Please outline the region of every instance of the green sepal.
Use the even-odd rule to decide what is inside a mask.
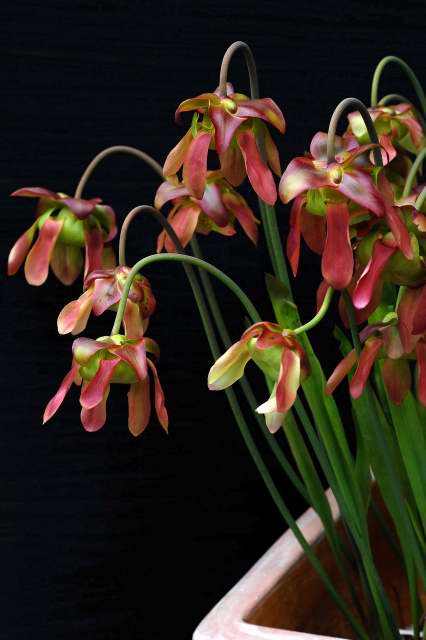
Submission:
[[[267,290],[277,320],[281,327],[287,329],[294,329],[300,326],[300,319],[297,307],[289,298],[289,291],[285,285],[277,278],[271,274],[265,273],[265,281]]]
[[[63,225],[58,239],[65,244],[79,246],[84,246],[85,242],[84,226],[84,222],[75,216],[71,210],[67,207],[63,207],[55,219],[63,221]]]

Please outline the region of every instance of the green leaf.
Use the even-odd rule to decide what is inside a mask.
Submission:
[[[294,329],[300,326],[300,319],[297,307],[289,298],[289,289],[277,278],[271,274],[265,273],[265,279],[266,285],[276,318],[282,328],[289,329]]]

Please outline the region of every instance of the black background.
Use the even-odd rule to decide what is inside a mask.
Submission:
[[[51,277],[42,288],[29,287],[20,273],[13,278],[2,277],[1,452],[0,456],[1,541],[0,637],[10,640],[71,639],[111,640],[188,638],[202,617],[282,532],[284,527],[244,447],[223,394],[207,392],[206,377],[211,360],[192,298],[178,265],[158,266],[149,270],[159,308],[151,323],[150,335],[160,342],[162,353],[159,370],[172,423],[167,437],[154,419],[142,437],[135,439],[128,433],[125,389],[114,387],[109,400],[107,425],[97,434],[85,434],[79,422],[78,392],[74,387],[57,416],[42,428],[41,413],[69,366],[71,338],[56,335],[55,318],[64,304],[80,294],[81,281],[68,290]],[[161,161],[183,133],[173,122],[174,109],[182,99],[216,88],[221,57],[229,43],[240,38],[251,44],[259,68],[261,95],[273,97],[284,111],[289,129],[279,143],[283,166],[294,156],[302,154],[316,130],[325,130],[334,105],[349,94],[368,102],[372,72],[379,59],[390,52],[404,57],[423,79],[426,75],[423,2],[246,2],[217,0],[213,3],[94,1],[68,3],[21,1],[3,3],[0,15],[1,118],[0,187],[2,261],[5,266],[8,250],[33,217],[33,202],[7,197],[16,187],[37,185],[72,193],[84,167],[99,150],[114,143],[138,146]],[[116,209],[120,220],[133,205],[151,203],[157,176],[135,159],[116,155],[99,168],[88,185],[86,196],[101,196]],[[262,242],[257,253],[241,233],[233,238],[211,237],[201,240],[207,257],[234,277],[254,299],[266,320],[272,318],[263,287],[263,272],[269,268]],[[304,318],[312,314],[316,286],[319,281],[318,261],[306,252],[296,292]],[[157,230],[152,221],[135,221],[128,251],[131,262],[154,250]],[[243,328],[241,309],[226,290],[217,288],[232,334],[237,339]],[[314,334],[328,372],[338,357],[330,339],[331,319]],[[381,93],[413,94],[397,68],[386,70]],[[239,90],[249,91],[242,55],[234,58],[230,78]],[[93,337],[110,332],[112,314],[92,321],[86,335]],[[294,514],[305,508],[270,461]],[[277,206],[283,235],[287,226],[288,208]],[[266,399],[260,378],[254,378],[260,400]]]

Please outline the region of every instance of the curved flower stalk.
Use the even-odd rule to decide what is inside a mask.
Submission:
[[[101,205],[101,198],[93,198],[89,200],[74,198],[39,187],[18,189],[11,196],[38,198],[38,203],[35,222],[31,226],[16,242],[9,255],[8,274],[13,276],[25,260],[25,276],[29,284],[42,285],[47,279],[50,265],[55,275],[63,284],[70,285],[75,281],[84,266],[85,278],[91,271],[116,264],[111,247],[105,247],[104,243],[112,240],[116,234],[115,214],[112,208],[107,205]],[[37,230],[39,235],[31,248]]]
[[[106,405],[111,383],[130,384],[128,395],[129,418],[128,423],[129,431],[135,436],[140,435],[149,423],[151,408],[148,368],[154,379],[154,393],[156,414],[161,425],[167,432],[168,418],[163,392],[153,360],[146,353],[159,357],[159,348],[155,342],[145,337],[134,341],[123,335],[117,334],[112,336],[97,339],[79,338],[74,341],[72,348],[73,352],[72,367],[63,380],[59,388],[47,405],[44,413],[43,422],[47,422],[56,413],[73,383],[82,385],[80,394],[81,420],[86,431],[96,431],[104,426],[106,419]]]
[[[297,397],[297,391],[301,383],[306,379],[310,372],[308,360],[305,352],[299,343],[293,332],[284,330],[277,324],[266,322],[258,322],[245,331],[240,340],[229,348],[215,363],[210,370],[208,377],[208,385],[210,390],[222,390],[229,387],[243,376],[246,364],[251,359],[258,365],[269,379],[273,380],[274,384],[270,398],[256,409],[258,413],[264,414],[267,426],[271,433],[275,433],[281,425],[287,413],[294,403]]]
[[[270,205],[275,203],[277,194],[274,180],[269,166],[277,175],[281,174],[278,151],[264,122],[271,124],[283,134],[285,130],[285,121],[282,112],[273,100],[269,98],[251,99],[241,93],[235,93],[231,83],[226,84],[226,95],[220,95],[218,88],[214,93],[206,93],[183,101],[176,110],[177,121],[181,113],[194,111],[191,127],[177,145],[171,150],[166,159],[163,170],[165,178],[173,176],[183,167],[183,180],[191,195],[200,200],[203,196],[206,184],[208,150],[214,148],[219,156],[222,171],[226,179],[234,186],[241,184],[246,175],[257,195]],[[256,138],[260,135],[264,136],[265,156],[267,165],[263,159]]]
[[[119,266],[113,269],[91,271],[84,283],[84,292],[77,300],[73,300],[64,307],[60,313],[57,320],[58,332],[63,335],[69,333],[75,335],[85,330],[91,312],[98,316],[108,309],[116,311],[116,306],[121,298],[125,282],[131,269],[125,266]],[[147,278],[138,274],[133,281],[127,301],[123,319],[126,336],[132,339],[142,338],[148,326],[149,318],[155,311],[156,303],[151,286]]]
[[[167,181],[163,182],[158,189],[155,197],[154,206],[160,210],[166,203],[171,202],[173,207],[166,218],[175,231],[183,247],[187,245],[195,232],[206,235],[213,231],[226,236],[235,235],[235,220],[237,220],[252,243],[257,244],[257,226],[259,222],[245,200],[222,176],[220,172],[207,172],[205,189],[202,199],[198,199],[191,195],[184,183],[175,184]],[[171,253],[176,250],[175,245],[166,232],[163,230],[158,237],[157,246],[157,252],[164,248]]]

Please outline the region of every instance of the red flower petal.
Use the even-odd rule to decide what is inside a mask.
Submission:
[[[421,292],[418,296],[413,319],[412,329],[412,333],[416,335],[426,333],[426,285],[422,287]]]
[[[154,205],[157,209],[161,209],[163,205],[170,201],[184,196],[188,196],[189,192],[185,185],[175,185],[165,180],[159,187],[157,191],[155,196]]]
[[[279,413],[286,413],[295,402],[297,395],[297,391],[300,385],[300,359],[297,353],[289,349],[283,349],[279,375],[276,391],[277,409]]]
[[[237,132],[237,140],[243,156],[248,177],[253,188],[259,197],[267,203],[271,205],[275,204],[277,196],[276,186],[271,172],[262,160],[259,151],[254,133],[250,130]]]
[[[383,339],[376,337],[370,337],[365,344],[363,349],[360,355],[358,365],[355,373],[350,383],[350,390],[351,396],[355,399],[359,398],[363,392],[373,365],[383,344]]]
[[[102,233],[98,228],[93,227],[85,231],[85,257],[84,280],[92,271],[102,269],[102,257],[104,245]]]
[[[180,169],[184,161],[189,146],[193,140],[192,132],[190,128],[185,135],[173,149],[169,153],[165,161],[163,168],[163,173],[165,177],[171,176],[176,174]]]
[[[301,224],[301,231],[303,238],[310,250],[320,255],[323,253],[326,239],[326,220],[325,216],[312,215],[302,208],[300,226]]]
[[[295,197],[310,189],[314,189],[329,186],[335,186],[330,181],[329,175],[324,163],[320,161],[314,161],[308,158],[302,157],[298,157],[291,161],[282,175],[279,186],[280,199],[286,204]]]
[[[196,199],[202,199],[204,193],[206,180],[207,168],[207,157],[212,135],[207,132],[199,132],[190,144],[185,157],[183,169],[183,181],[190,192]]]
[[[40,229],[38,237],[34,245],[28,254],[25,264],[25,275],[28,283],[37,286],[43,284],[47,279],[49,268],[49,264],[54,247],[63,225],[63,220],[58,221],[48,218]]]
[[[264,98],[262,99],[253,99],[238,103],[237,115],[244,118],[251,117],[260,118],[268,122],[278,129],[281,133],[285,133],[285,120],[282,112],[276,103],[271,98]]]
[[[93,355],[100,350],[107,349],[109,345],[107,343],[92,339],[83,337],[74,340],[72,347],[72,350],[74,358],[80,365],[86,364],[92,355]]]
[[[116,367],[121,362],[119,358],[107,359],[109,360],[103,359],[100,361],[98,371],[90,382],[82,390],[80,397],[80,404],[86,409],[92,409],[101,403],[105,393],[108,387]]]
[[[72,245],[67,245],[59,240],[55,245],[50,262],[50,266],[56,277],[65,285],[70,285],[78,278],[83,266],[83,259],[81,249],[80,247]]]
[[[147,325],[148,319],[143,320],[141,314],[139,305],[128,299],[127,301],[123,318],[123,322],[126,336],[130,339],[139,339],[143,337]]]
[[[383,379],[390,397],[390,398],[394,404],[399,405],[403,402],[411,387],[411,374],[409,365],[407,360],[386,358],[383,367]]]
[[[70,333],[74,335],[79,333],[85,329],[92,307],[92,290],[90,288],[82,294],[78,300],[71,301],[63,308],[58,317],[57,322],[58,334],[63,335]]]
[[[127,395],[128,399],[128,412],[129,410],[128,425],[129,431],[135,436],[140,435],[145,429],[149,423],[151,407],[149,388],[149,380],[147,376],[143,381],[131,384],[130,389]]]
[[[221,190],[217,184],[207,184],[204,193],[203,197],[199,204],[203,212],[207,214],[218,226],[223,227],[229,223],[229,214],[226,210],[224,203],[223,203]]]
[[[106,403],[111,386],[107,385],[102,396],[101,400],[98,404],[91,408],[82,407],[80,417],[81,415],[81,421],[85,430],[89,432],[96,432],[104,426],[106,419]],[[86,387],[82,387],[84,392]]]
[[[250,240],[256,245],[258,233],[257,226],[258,222],[249,206],[245,200],[234,193],[225,192],[222,197],[224,204],[230,210],[237,220]]]
[[[300,254],[301,222],[301,214],[305,199],[303,196],[297,196],[295,199],[290,212],[290,226],[287,238],[286,249],[287,255],[292,271],[294,277],[296,277],[298,269]]]
[[[70,370],[66,375],[62,381],[60,386],[55,394],[48,403],[45,409],[43,417],[43,424],[47,422],[56,412],[62,403],[71,386],[75,379],[78,372],[79,366],[76,362]]]
[[[60,201],[66,206],[80,219],[85,219],[91,214],[98,204],[102,202],[102,198],[93,198],[89,200],[77,198],[67,197],[61,197]]]
[[[176,214],[169,221],[184,248],[187,245],[191,239],[195,231],[198,221],[199,216],[201,212],[199,206],[195,205],[184,207],[179,208]],[[174,243],[164,230],[165,243],[164,241],[165,247],[168,252],[175,252],[176,250]]]
[[[383,214],[383,206],[379,192],[372,179],[368,174],[360,170],[344,170],[342,180],[338,187],[338,191],[354,202],[358,204],[379,216]]]
[[[417,367],[417,394],[418,398],[422,405],[426,407],[426,343],[423,341],[419,341],[416,347]]]
[[[411,259],[413,258],[413,254],[410,237],[407,229],[400,213],[399,208],[394,206],[394,195],[392,187],[390,183],[383,172],[381,172],[378,179],[378,186],[381,193],[383,206],[386,220],[390,228],[399,247],[406,258]]]
[[[15,191],[10,196],[30,197],[39,198],[47,198],[55,200],[58,200],[60,196],[56,193],[47,189],[39,187],[30,187],[26,188],[22,188]]]
[[[94,280],[91,276],[96,273],[101,274],[106,272],[99,271],[90,273],[85,283],[87,285],[92,281],[93,295],[93,311],[96,316],[100,315],[114,304],[118,303],[121,297],[114,274],[106,277],[95,277]]]
[[[329,203],[326,208],[327,234],[321,265],[323,277],[333,288],[339,290],[347,287],[352,278],[353,268],[353,255],[349,233],[349,212],[346,204],[335,204]]]
[[[8,275],[14,275],[23,263],[32,243],[37,226],[37,220],[33,225],[22,234],[15,243],[9,254],[8,261],[8,267],[7,271]]]
[[[155,365],[153,364],[151,360],[147,359],[147,362],[152,372],[154,379],[154,399],[155,407],[158,419],[162,427],[167,431],[169,422],[167,410],[165,406],[165,398],[164,394],[158,375]]]
[[[117,353],[121,359],[128,363],[133,369],[141,382],[147,375],[147,361],[145,348],[143,339],[140,339],[137,343],[131,344],[124,344]]]
[[[336,367],[331,375],[327,381],[325,389],[325,395],[331,395],[337,387],[348,374],[356,363],[357,360],[355,350],[350,351]]]
[[[385,268],[387,263],[397,249],[397,247],[390,247],[383,244],[380,240],[376,240],[371,257],[360,277],[356,285],[352,298],[354,306],[358,309],[362,309],[368,305],[373,298],[376,289],[380,284],[380,280],[382,273]]]
[[[234,135],[239,126],[244,122],[246,118],[240,118],[227,112],[222,106],[209,108],[209,114],[214,125],[215,129],[215,141],[216,151],[220,154],[224,153],[228,149]]]
[[[238,146],[230,146],[225,153],[219,154],[222,173],[231,185],[235,187],[239,186],[243,181],[245,179],[246,173],[243,157]]]
[[[407,288],[397,308],[399,332],[403,348],[405,353],[411,353],[416,343],[419,338],[413,335],[413,320],[415,316],[418,302],[421,295],[426,296],[424,292],[426,289],[426,285],[425,287],[414,289]],[[424,313],[420,315],[420,320],[424,322]],[[420,334],[424,333],[422,326],[420,324]]]
[[[282,174],[280,159],[278,149],[268,129],[265,126],[264,139],[264,144],[267,162],[271,168],[274,173],[280,178]]]

